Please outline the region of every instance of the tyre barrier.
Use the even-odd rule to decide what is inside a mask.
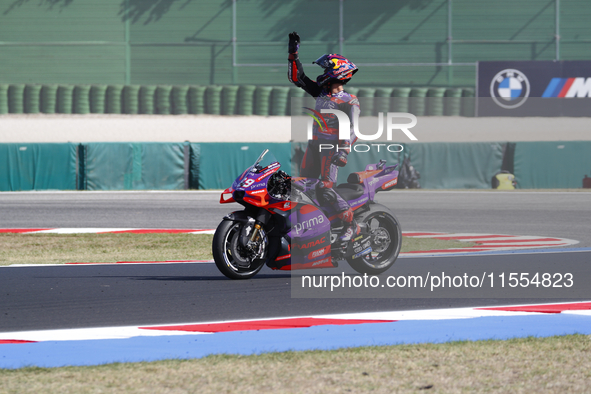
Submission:
[[[64,114],[72,114],[72,108],[73,94],[74,86],[68,85],[60,85],[57,90],[56,107],[56,112]]]
[[[221,111],[222,115],[232,115],[236,114],[236,111],[238,99],[238,92],[239,86],[235,85],[228,85],[223,87],[222,92],[222,106]]]
[[[427,95],[428,88],[413,88],[410,93],[409,98],[409,112],[417,116],[422,116],[426,115],[426,101],[425,99]]]
[[[254,114],[261,116],[269,116],[269,106],[270,108],[269,102],[271,97],[271,93],[273,88],[268,86],[258,86],[255,91],[254,104]]]
[[[205,114],[205,96],[206,86],[190,86],[188,92],[188,112],[191,114]]]
[[[107,85],[92,85],[90,89],[89,95],[90,105],[90,112],[92,113],[105,114],[105,106]]]
[[[5,114],[9,113],[8,98],[8,90],[9,86],[6,84],[0,84],[0,114]]]
[[[171,91],[171,95],[172,113],[175,114],[187,114],[188,112],[187,100],[188,90],[188,86],[174,86]]]
[[[139,93],[139,114],[154,114],[154,101],[156,86],[145,85],[140,88]]]
[[[206,113],[216,115],[221,115],[221,98],[222,86],[212,85],[207,87],[206,92]]]
[[[125,114],[139,114],[139,95],[140,85],[127,85],[123,88],[122,95],[122,112]]]
[[[392,98],[393,97],[391,105],[391,112],[400,112],[405,113],[409,112],[409,100],[411,88],[393,88]]]
[[[289,93],[288,110],[287,115],[297,116],[301,114],[304,104],[304,100],[305,92],[303,89],[295,87],[289,87]]]
[[[121,114],[121,98],[123,89],[123,85],[109,85],[106,90],[106,96],[105,113],[114,114]]]
[[[24,92],[25,84],[11,84],[8,89],[8,105],[10,113],[21,114],[24,112]]]
[[[444,88],[432,88],[427,91],[427,96],[429,99],[427,103],[427,115],[432,116],[443,116],[444,112],[444,97],[446,89]]]
[[[271,98],[271,108],[270,115],[277,116],[285,116],[288,112],[288,99],[290,88],[288,87],[274,87],[272,91]]]
[[[462,98],[461,100],[462,94],[462,89],[455,88],[453,89],[447,89],[445,93],[446,98],[444,108],[444,116],[460,116],[461,114]]]
[[[220,85],[199,86],[185,85],[179,86],[161,85],[74,85],[0,84],[0,114],[44,113],[83,114],[190,114],[284,116],[292,115],[292,107],[300,114],[307,95],[301,88],[290,86]],[[382,87],[378,88],[346,86],[346,91],[362,99],[361,116],[369,116],[387,112],[410,112],[417,116],[474,116],[474,89],[470,88]]]
[[[76,85],[73,91],[73,113],[78,114],[86,114],[90,113],[90,85]]]
[[[40,112],[47,114],[52,114],[56,113],[57,93],[58,85],[43,85],[40,92]]]
[[[41,85],[25,85],[24,94],[24,113],[33,114],[40,112],[40,97]]]
[[[243,85],[239,87],[238,98],[239,102],[238,109],[238,115],[244,115],[248,116],[253,115],[254,111],[254,93],[257,87],[253,85]]]
[[[172,86],[159,86],[156,88],[154,101],[155,107],[155,114],[164,114],[166,115],[171,114],[171,98]]]

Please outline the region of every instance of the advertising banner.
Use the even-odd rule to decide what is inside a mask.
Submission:
[[[591,61],[487,61],[478,63],[477,100],[477,116],[591,116]]]

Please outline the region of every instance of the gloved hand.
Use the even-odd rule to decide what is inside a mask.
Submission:
[[[332,160],[332,164],[334,164],[338,166],[338,167],[342,167],[346,166],[347,162],[347,157],[348,155],[346,151],[340,150],[334,156]]]
[[[300,38],[298,34],[294,31],[295,32],[289,33],[289,37],[288,52],[289,54],[293,54],[297,53],[299,48],[300,42]]]

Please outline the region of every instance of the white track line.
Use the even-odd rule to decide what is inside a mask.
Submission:
[[[539,304],[529,304],[475,307],[419,310],[351,313],[282,317],[278,318],[261,318],[257,319],[178,323],[152,325],[134,326],[90,328],[47,330],[4,332],[0,333],[0,340],[50,341],[87,340],[127,338],[141,336],[195,335],[210,334],[205,332],[160,330],[154,328],[162,327],[244,322],[267,320],[277,320],[301,318],[372,320],[393,320],[397,321],[412,320],[432,321],[466,319],[482,317],[500,316],[505,317],[540,315],[545,315],[549,313],[533,312],[490,310],[478,309],[482,308],[497,308],[521,306],[531,306],[587,303],[591,301],[580,301],[578,302]],[[560,313],[591,316],[591,310],[571,310]]]

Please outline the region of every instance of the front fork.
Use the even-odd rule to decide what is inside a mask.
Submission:
[[[245,246],[250,249],[252,250],[254,246],[256,246],[259,236],[261,228],[262,227],[260,223],[255,222],[253,231],[246,245]]]

